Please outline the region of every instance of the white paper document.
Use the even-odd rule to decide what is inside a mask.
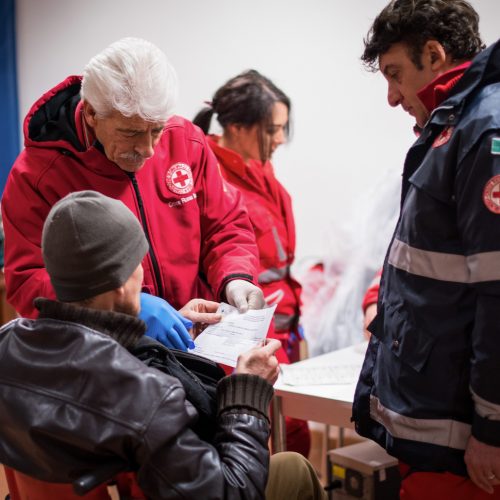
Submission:
[[[207,327],[195,340],[195,348],[189,351],[217,362],[232,366],[236,366],[238,356],[255,346],[265,339],[276,305],[268,308],[256,310],[250,310],[245,313],[239,313],[237,308],[222,302],[217,311],[222,314],[222,320],[218,323]]]
[[[345,364],[304,366],[299,363],[298,365],[280,365],[284,384],[297,386],[306,385],[335,385],[352,384],[356,383],[359,377],[361,366],[358,364]]]

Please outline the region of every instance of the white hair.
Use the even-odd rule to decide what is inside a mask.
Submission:
[[[136,38],[124,38],[114,43],[92,58],[84,69],[80,94],[82,99],[89,103],[95,110],[98,116],[107,116],[113,111],[117,111],[127,117],[138,116],[147,121],[164,121],[172,114],[177,97],[177,77],[175,71],[168,61],[164,53],[156,46],[150,42]]]

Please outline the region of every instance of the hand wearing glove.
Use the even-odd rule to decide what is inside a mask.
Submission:
[[[163,299],[146,293],[141,293],[141,310],[139,316],[147,325],[146,336],[157,340],[167,347],[185,351],[189,348],[194,348],[194,344],[188,331],[192,326],[192,322],[184,317]]]
[[[262,309],[265,305],[264,297],[262,290],[253,284],[247,281],[237,279],[231,281],[226,285],[225,290],[226,298],[229,304],[237,307],[240,312],[245,312],[249,309]]]

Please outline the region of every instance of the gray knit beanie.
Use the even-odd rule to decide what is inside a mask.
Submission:
[[[121,202],[94,191],[89,190],[71,193],[57,202],[50,211],[44,224],[42,235],[42,253],[45,264],[58,300],[65,302],[80,301],[117,288],[124,284],[142,261],[148,249],[148,244],[142,228],[138,220],[130,210]]]

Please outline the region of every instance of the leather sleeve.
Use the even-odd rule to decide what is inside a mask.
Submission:
[[[254,499],[264,499],[264,491],[267,480],[269,457],[267,443],[269,435],[269,422],[257,409],[264,406],[251,402],[259,399],[264,402],[267,398],[265,393],[272,394],[272,388],[262,388],[263,393],[259,394],[260,389],[254,386],[254,390],[238,398],[233,398],[225,392],[233,390],[235,386],[226,384],[218,398],[227,401],[233,400],[219,411],[218,428],[213,445],[203,441],[188,427],[189,418],[183,391],[179,387],[172,391],[159,407],[144,436],[144,445],[137,458],[141,466],[138,472],[138,482],[146,495],[153,498]],[[246,406],[257,411],[241,409]],[[164,439],[167,433],[172,439]]]

